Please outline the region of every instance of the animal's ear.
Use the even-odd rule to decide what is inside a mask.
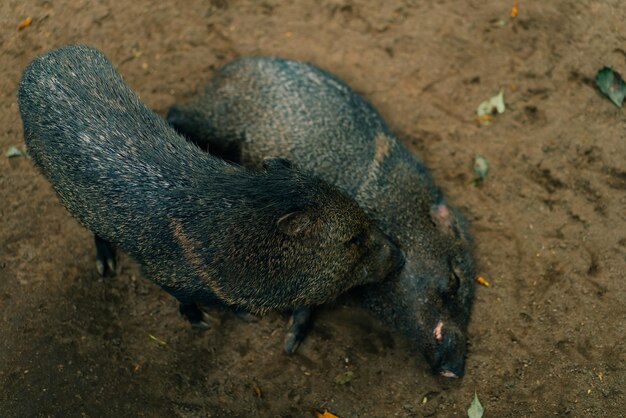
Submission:
[[[288,160],[284,158],[280,157],[267,157],[263,159],[262,165],[265,170],[283,169],[287,169],[292,167],[292,163]]]
[[[433,223],[437,226],[444,231],[450,229],[452,220],[452,214],[450,210],[447,205],[442,203],[432,205],[430,213]]]
[[[295,211],[282,216],[277,220],[277,226],[281,232],[292,237],[301,236],[313,226],[313,222],[309,215],[302,211]]]
[[[189,112],[181,106],[173,105],[168,111],[166,118],[168,124],[178,131],[180,133],[187,136],[189,132],[193,130],[191,118]]]
[[[439,230],[443,233],[459,238],[461,233],[460,227],[458,224],[454,214],[450,208],[444,203],[440,203],[432,205],[430,213],[432,222],[439,228]]]

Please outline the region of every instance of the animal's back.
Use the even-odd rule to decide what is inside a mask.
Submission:
[[[265,157],[280,155],[290,159],[299,166],[310,170],[347,191],[406,253],[406,265],[396,279],[363,288],[359,295],[362,303],[379,317],[409,336],[426,355],[434,369],[447,376],[462,376],[466,350],[465,337],[474,291],[474,269],[470,240],[463,216],[455,208],[448,205],[424,163],[409,152],[392,133],[376,110],[365,100],[334,76],[309,64],[276,58],[241,58],[221,69],[198,97],[187,104],[173,107],[168,114],[168,121],[191,139],[218,149],[227,149],[244,165],[257,165]]]
[[[381,116],[370,104],[334,75],[306,63],[273,57],[251,57],[237,59],[220,70],[196,99],[187,105],[172,107],[167,118],[175,128],[197,142],[230,149],[236,144],[235,159],[247,166],[259,166],[262,157],[279,156],[292,160],[299,166],[311,171],[350,194],[392,235],[405,234],[408,229],[427,227],[428,219],[409,215],[410,211],[427,212],[441,197],[424,162],[409,153],[390,130]]]
[[[216,299],[256,311],[327,302],[354,285],[381,279],[403,266],[403,255],[364,213],[353,199],[316,177],[295,169],[286,161],[267,162],[265,169],[254,171],[231,165],[202,151],[179,135],[163,120],[143,105],[106,58],[97,50],[84,46],[70,45],[53,50],[34,60],[24,73],[18,95],[28,151],[44,176],[49,179],[66,208],[101,240],[109,242],[127,252],[141,263],[147,275],[186,305]]]
[[[195,176],[179,174],[181,168],[187,170],[197,165],[204,173],[213,161],[181,138],[160,118],[143,105],[106,58],[98,51],[90,47],[74,45],[56,49],[34,60],[25,71],[20,84],[18,96],[28,151],[39,168],[54,186],[65,206],[87,227],[102,237],[128,236],[131,231],[142,234],[141,228],[149,232],[150,222],[128,228],[124,220],[139,218],[139,214],[151,210],[157,212],[168,203],[160,192],[168,187],[176,188],[178,182],[190,182]],[[177,150],[186,152],[187,166],[170,163]],[[113,214],[120,222],[101,222]],[[126,246],[133,246],[130,238]]]
[[[227,138],[241,143],[240,155],[244,164],[253,165],[259,161],[246,161],[248,155],[279,155],[297,162],[306,162],[306,168],[318,174],[328,181],[354,195],[367,175],[367,163],[374,158],[376,151],[373,140],[376,135],[383,134],[392,137],[389,129],[375,109],[334,76],[324,71],[301,62],[268,57],[254,57],[239,59],[224,67],[206,88],[201,100],[203,105],[197,107],[203,121],[219,121],[210,127],[214,134],[206,142],[219,138]],[[195,140],[199,136],[191,134]],[[336,170],[339,165],[343,170]]]

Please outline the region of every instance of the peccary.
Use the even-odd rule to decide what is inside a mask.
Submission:
[[[405,251],[407,262],[399,276],[394,280],[364,287],[354,291],[365,307],[376,316],[405,334],[425,355],[435,372],[448,377],[463,376],[467,345],[466,333],[473,300],[475,271],[467,222],[459,212],[445,201],[424,163],[410,154],[391,131],[375,109],[335,76],[305,63],[276,58],[258,57],[239,59],[223,67],[209,83],[204,91],[187,104],[171,107],[167,120],[179,131],[195,142],[245,165],[257,167],[265,156],[282,156],[312,171],[349,193]],[[294,337],[303,338],[301,330],[310,317],[296,311],[294,326],[286,338],[286,351],[292,350]]]
[[[65,207],[106,246],[108,242],[125,251],[140,263],[146,275],[181,302],[181,310],[194,322],[200,321],[196,304],[211,304],[218,300],[256,313],[322,303],[333,299],[352,286],[383,278],[402,267],[402,253],[365,214],[353,200],[325,181],[297,170],[287,160],[275,159],[267,161],[262,170],[254,171],[230,164],[206,153],[180,136],[161,118],[146,107],[105,57],[98,51],[86,46],[75,45],[58,48],[34,60],[25,71],[19,87],[18,98],[28,152],[44,176],[50,181]]]

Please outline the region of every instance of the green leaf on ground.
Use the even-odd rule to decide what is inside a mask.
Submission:
[[[467,412],[469,418],[482,418],[484,411],[484,409],[479,400],[475,391],[475,395],[470,407]]]
[[[498,94],[485,101],[481,102],[476,110],[478,118],[481,124],[488,126],[494,114],[502,114],[506,109],[504,101],[504,91],[505,90],[501,89]]]
[[[603,67],[596,75],[595,80],[596,84],[601,92],[605,94],[617,107],[621,108],[626,97],[626,84],[620,75],[609,67]]]
[[[335,383],[342,385],[347,383],[351,381],[354,377],[354,373],[351,371],[345,371],[347,372],[338,375],[334,378]]]
[[[7,158],[9,158],[18,157],[23,155],[23,152],[18,148],[14,146],[10,146],[12,147],[9,147],[5,154]]]
[[[475,182],[482,182],[487,177],[489,169],[489,165],[487,159],[480,155],[476,155],[473,168],[475,173],[478,177],[475,180]]]

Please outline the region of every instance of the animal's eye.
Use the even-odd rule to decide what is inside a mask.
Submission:
[[[457,292],[459,288],[461,279],[459,274],[458,273],[457,269],[452,269],[452,270],[449,275],[449,277],[448,290],[450,294],[453,294]]]
[[[347,245],[352,245],[361,246],[365,241],[367,237],[367,232],[363,230],[354,235],[354,236],[347,241]]]

